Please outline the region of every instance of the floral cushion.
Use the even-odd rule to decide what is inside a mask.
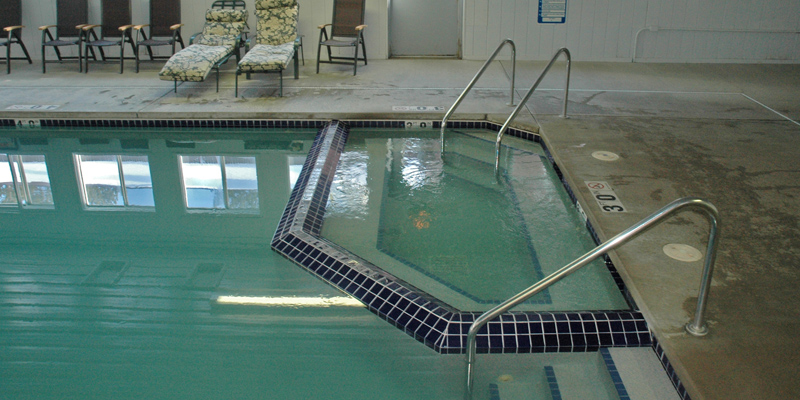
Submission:
[[[247,26],[247,18],[248,14],[246,10],[214,9],[209,9],[206,13],[206,22],[200,35],[196,37],[193,43],[213,46],[234,44],[237,36],[241,34]]]
[[[279,45],[266,45],[260,44],[249,50],[239,63],[238,70],[245,73],[254,72],[258,72],[279,71],[285,69],[294,55],[295,51],[294,42],[290,42]]]
[[[207,77],[214,65],[234,50],[234,46],[211,46],[194,44],[174,54],[167,62],[159,73],[160,80],[191,81],[202,81]]]
[[[261,10],[278,7],[293,7],[297,4],[297,0],[256,0],[254,6],[256,10]]]
[[[267,45],[280,45],[285,43],[292,42],[296,39],[297,34],[298,6],[296,3],[290,7],[274,7],[266,9],[258,9],[254,12],[257,17],[257,30],[256,43]]]

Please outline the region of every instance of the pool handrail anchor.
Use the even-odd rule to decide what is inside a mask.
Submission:
[[[496,155],[495,170],[499,170],[500,149],[502,138],[508,127],[522,109],[560,55],[564,54],[566,58],[566,79],[565,84],[563,108],[561,118],[568,118],[567,113],[567,107],[571,67],[571,54],[567,48],[563,47],[556,52],[540,74],[535,82],[514,110],[509,116],[499,131],[496,140]]]
[[[516,46],[512,39],[504,39],[495,50],[465,88],[451,107],[446,113],[441,124],[441,151],[443,154],[445,150],[444,139],[444,133],[447,121],[462,101],[491,63],[500,51],[506,45],[511,45],[512,67],[510,94],[510,99],[509,106],[514,106],[514,92],[515,80],[516,58]]]
[[[472,395],[474,378],[474,365],[476,358],[476,338],[479,330],[490,321],[524,301],[586,265],[601,255],[620,246],[643,233],[650,228],[662,222],[669,216],[681,209],[689,207],[699,208],[705,212],[709,220],[710,229],[705,260],[698,297],[697,307],[694,319],[685,325],[685,330],[690,334],[696,336],[703,336],[709,332],[703,320],[717,249],[717,236],[719,215],[716,207],[704,199],[693,197],[687,197],[675,200],[582,256],[497,306],[479,316],[469,328],[466,345],[467,399],[471,399]]]

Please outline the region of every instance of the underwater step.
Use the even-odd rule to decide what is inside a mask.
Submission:
[[[570,353],[503,354],[479,355],[476,365],[475,388],[474,398],[479,399],[506,400],[538,399],[557,400],[614,400],[621,399],[599,352]]]
[[[609,373],[614,381],[622,384],[617,383],[617,389],[621,387],[624,393],[619,393],[621,397],[637,400],[678,400],[680,397],[669,378],[655,352],[649,347],[641,348],[613,348],[601,349],[601,353],[608,368]]]

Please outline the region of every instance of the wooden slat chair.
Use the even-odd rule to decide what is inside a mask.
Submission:
[[[239,52],[242,33],[246,26],[247,10],[217,9],[212,8],[206,11],[206,22],[202,32],[193,36],[190,40],[190,45],[174,54],[167,62],[159,73],[160,80],[173,80],[176,94],[178,81],[203,82],[212,69],[216,71],[217,79],[216,91],[219,91],[219,67],[235,55],[237,64],[240,58]]]
[[[0,46],[6,46],[6,54],[7,74],[10,74],[11,68],[11,60],[27,60],[31,65],[32,63],[30,56],[22,40],[21,31],[24,27],[21,23],[21,0],[2,0],[0,3],[4,11],[0,15],[0,26],[7,35],[7,38],[0,38]],[[19,44],[26,57],[11,57],[11,48],[12,44]]]
[[[82,46],[85,32],[81,29],[87,25],[88,15],[88,5],[87,0],[56,0],[57,22],[55,25],[47,25],[39,27],[42,32],[42,72],[46,74],[46,65],[48,62],[46,58],[46,48],[51,47],[53,48],[57,57],[57,62],[61,63],[65,61],[78,61],[80,71],[82,72],[83,61]],[[62,56],[60,47],[75,46],[78,48],[78,56]],[[95,58],[93,51],[91,56]]]
[[[297,61],[298,55],[297,50],[298,46],[297,23],[299,7],[296,0],[257,0],[255,4],[257,20],[257,27],[254,47],[249,48],[253,39],[247,41],[246,47],[248,51],[238,64],[236,72],[235,96],[238,97],[238,77],[244,72],[248,80],[251,73],[278,73],[280,77],[280,84],[279,97],[283,92],[283,71],[293,59],[294,61],[294,78],[299,79],[299,67]]]
[[[356,75],[358,61],[363,61],[367,66],[367,58],[363,35],[363,30],[368,26],[364,24],[365,0],[334,0],[332,23],[318,26],[320,32],[317,56],[317,65],[316,72],[319,73],[319,63],[352,64],[354,73]],[[332,56],[331,47],[354,47],[354,57]],[[328,57],[328,61],[322,61],[321,46],[326,46]],[[363,58],[359,58],[359,44],[363,51]],[[330,26],[330,37],[326,28]]]
[[[132,35],[131,14],[131,9],[130,0],[101,0],[102,14],[102,24],[97,25],[93,24],[83,26],[84,36],[84,52],[85,68],[84,72],[88,73],[89,67],[89,63],[88,50],[92,50],[96,47],[99,51],[101,61],[104,62],[119,60],[120,69],[120,73],[123,73],[124,67],[124,52],[125,44],[129,43],[135,55],[137,51]],[[107,57],[103,49],[107,47],[119,47],[119,57]],[[96,31],[99,27],[100,33],[99,37]],[[136,57],[130,57],[131,61]]]
[[[181,27],[180,0],[150,0],[150,24],[135,25],[132,29],[136,32],[135,39],[137,50],[135,53],[136,63],[136,72],[138,73],[141,60],[141,48],[145,47],[150,60],[166,60],[176,53],[176,44],[180,43],[182,49],[186,48],[181,33]],[[154,55],[152,47],[171,46],[171,51],[170,56],[162,56]]]

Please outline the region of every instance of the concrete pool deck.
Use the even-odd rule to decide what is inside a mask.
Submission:
[[[704,251],[709,226],[702,215],[689,211],[682,212],[627,244],[612,255],[624,279],[692,399],[776,399],[800,397],[800,347],[795,336],[800,332],[800,273],[800,149],[800,65],[643,64],[573,62],[568,119],[559,118],[563,93],[563,63],[556,64],[516,121],[519,127],[539,131],[602,239],[608,239],[675,199],[692,195],[706,199],[718,207],[721,216],[719,249],[707,312],[710,334],[700,339],[685,334],[682,327],[693,316],[703,261],[682,262],[666,257],[661,248],[670,243],[685,243]],[[51,65],[43,76],[40,66],[14,62],[11,73],[0,80],[0,118],[187,119],[394,119],[439,120],[483,62],[451,60],[373,60],[354,77],[347,66],[322,65],[320,75],[314,74],[314,60],[307,60],[297,81],[285,74],[284,98],[277,97],[277,76],[254,75],[251,81],[240,80],[240,98],[234,98],[233,62],[222,68],[219,93],[214,91],[214,74],[206,82],[180,84],[175,94],[172,83],[156,79],[160,64],[146,63],[137,75],[130,64],[124,74],[118,74],[115,65],[93,65],[90,74],[79,74],[75,64]],[[494,62],[452,118],[504,121],[513,108],[508,106],[510,62]],[[628,212],[604,213],[590,193],[585,181],[607,181]],[[517,66],[517,102],[534,81],[546,62],[520,62]],[[591,156],[596,150],[620,155],[618,161],[602,161]],[[442,107],[432,111],[403,111],[405,107]],[[17,109],[37,105],[55,106],[47,111]]]

